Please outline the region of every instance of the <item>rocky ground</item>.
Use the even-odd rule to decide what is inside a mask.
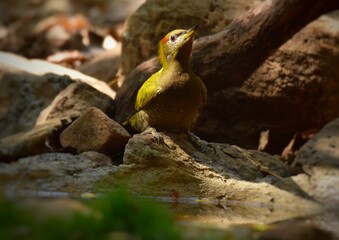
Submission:
[[[125,22],[121,55],[119,42],[114,50],[102,52],[85,63],[72,69],[43,60],[29,59],[12,53],[2,45],[0,57],[0,191],[6,195],[18,195],[61,192],[75,194],[108,190],[121,183],[127,184],[131,192],[155,196],[172,197],[174,193],[177,199],[195,198],[225,203],[240,202],[261,204],[266,207],[264,212],[255,210],[256,216],[264,222],[275,222],[293,218],[309,216],[327,209],[335,209],[339,202],[339,151],[339,115],[336,103],[339,97],[337,93],[339,74],[338,64],[339,46],[339,29],[338,12],[325,15],[310,24],[277,50],[248,80],[238,87],[222,89],[208,96],[208,103],[194,127],[193,132],[204,140],[193,141],[188,135],[162,132],[165,144],[158,144],[151,134],[144,133],[132,135],[118,123],[117,114],[119,110],[116,99],[125,74],[155,53],[154,41],[172,27],[186,27],[185,20],[201,8],[205,10],[195,21],[199,22],[199,37],[216,33],[225,27],[233,18],[258,5],[263,1],[225,1],[215,1],[208,6],[198,2],[189,8],[186,2],[174,1],[171,6],[176,9],[180,5],[180,12],[170,22],[157,20],[161,16],[168,14],[172,10],[158,6],[157,1],[148,1]],[[312,218],[310,222],[329,232],[338,234],[339,221],[330,213]],[[134,24],[142,21],[142,30]],[[218,6],[228,2],[229,8]],[[230,18],[221,22],[226,13]],[[145,46],[140,50],[136,45]],[[148,34],[149,29],[156,29]],[[245,213],[240,211],[239,216]]]

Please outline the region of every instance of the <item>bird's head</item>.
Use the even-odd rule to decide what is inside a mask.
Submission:
[[[159,50],[158,52],[160,63],[164,66],[170,62],[176,60],[183,64],[189,64],[190,56],[192,48],[193,37],[195,30],[195,26],[187,30],[181,29],[173,30],[166,35],[159,43]]]

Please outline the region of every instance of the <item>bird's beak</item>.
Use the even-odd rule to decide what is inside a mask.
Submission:
[[[192,26],[189,30],[188,28],[188,31],[195,31],[197,29],[197,25]]]
[[[192,27],[186,31],[185,36],[186,39],[191,38],[192,38],[195,32],[196,26],[196,25]]]

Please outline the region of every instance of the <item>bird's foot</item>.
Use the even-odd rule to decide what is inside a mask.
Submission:
[[[202,140],[197,136],[192,133],[193,132],[188,131],[188,135],[190,140],[192,141],[195,146],[197,146],[200,152],[206,153],[210,155],[214,155],[216,154],[216,150],[214,146],[213,148],[213,145],[203,140]]]
[[[167,145],[164,140],[162,136],[159,132],[157,132],[155,128],[150,127],[148,128],[144,131],[143,130],[142,134],[148,134],[148,133],[152,134],[152,135],[156,141],[157,143],[157,144],[161,145],[162,144]]]

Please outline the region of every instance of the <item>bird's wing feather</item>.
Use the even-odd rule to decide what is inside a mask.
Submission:
[[[148,104],[149,105],[152,100],[154,100],[157,95],[162,91],[160,87],[159,86],[158,82],[160,79],[161,70],[152,75],[142,86],[139,90],[137,96],[135,104],[135,109],[138,111],[145,108]]]

